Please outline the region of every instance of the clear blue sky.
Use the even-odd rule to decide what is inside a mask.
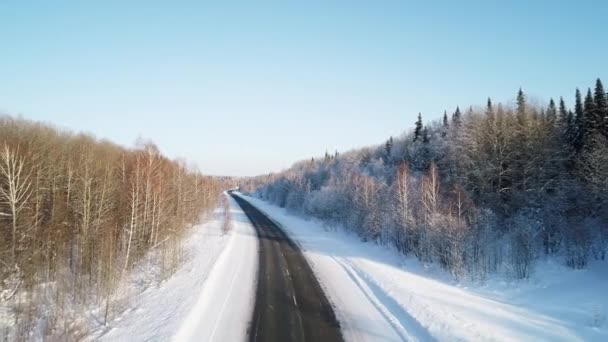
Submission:
[[[444,109],[483,103],[488,95],[498,101],[510,101],[521,85],[531,98],[544,101],[563,94],[571,105],[574,87],[588,87],[599,77],[608,82],[608,1],[442,1],[366,1],[232,2],[134,1],[1,1],[0,5],[0,111],[87,132],[130,146],[138,136],[154,140],[166,154],[195,162],[206,174],[251,175],[280,170],[295,161],[337,149],[342,150],[377,143],[412,127],[419,110],[427,120],[440,118]]]

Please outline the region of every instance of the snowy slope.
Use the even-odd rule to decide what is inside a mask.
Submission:
[[[305,254],[336,310],[346,339],[352,341],[373,340],[394,341],[403,339],[424,341],[433,340],[451,341],[456,340],[476,341],[485,340],[512,341],[608,341],[608,324],[606,317],[608,306],[608,263],[594,263],[589,270],[574,271],[550,261],[540,263],[530,281],[509,283],[498,279],[488,281],[485,285],[473,284],[457,284],[445,273],[435,268],[426,268],[413,258],[406,258],[388,247],[362,242],[356,237],[342,231],[330,230],[319,223],[288,215],[285,210],[251,197],[245,197],[280,224],[305,249]]]
[[[183,323],[180,329],[172,340],[181,342],[186,341],[239,341],[245,339],[255,300],[255,289],[257,273],[258,252],[257,237],[254,229],[244,213],[234,199],[230,198],[230,203],[232,210],[233,227],[231,239],[210,274],[207,280],[194,308]]]
[[[254,229],[236,202],[230,198],[233,227],[230,233],[223,235],[221,231],[222,220],[221,209],[216,210],[212,220],[205,224],[193,228],[193,233],[186,243],[190,258],[171,278],[157,287],[148,288],[135,299],[131,301],[131,307],[118,318],[110,322],[108,327],[91,336],[103,341],[237,341],[245,338],[253,306],[257,271],[257,240]]]

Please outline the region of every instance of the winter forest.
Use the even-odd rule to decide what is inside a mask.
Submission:
[[[8,311],[0,313],[1,318],[13,323],[13,336],[26,340],[35,336],[62,339],[68,337],[78,339],[86,332],[81,323],[89,319],[83,314],[86,307],[99,307],[96,317],[103,323],[114,316],[112,295],[131,268],[145,257],[154,256],[154,278],[161,280],[170,276],[182,260],[181,239],[188,228],[216,206],[219,194],[225,186],[220,179],[203,176],[179,161],[172,161],[162,155],[152,143],[142,142],[131,150],[90,136],[60,130],[48,125],[2,116],[0,120],[0,229],[0,300]]]
[[[533,269],[535,260],[549,256],[560,258],[564,264],[576,269],[585,268],[590,259],[605,259],[608,248],[608,109],[607,94],[598,78],[594,86],[582,92],[577,88],[574,95],[574,108],[568,108],[562,98],[550,100],[547,106],[531,105],[520,88],[513,106],[487,100],[487,105],[461,110],[458,106],[450,116],[445,111],[442,121],[425,123],[420,113],[413,130],[397,138],[391,137],[382,145],[340,153],[325,153],[324,157],[301,161],[283,172],[242,180],[241,189],[299,214],[316,218],[332,226],[340,226],[353,231],[366,241],[392,245],[402,253],[414,255],[422,261],[437,263],[457,277],[482,280],[491,273],[500,273],[516,279],[528,278]]]

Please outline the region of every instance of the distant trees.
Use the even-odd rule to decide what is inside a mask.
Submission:
[[[530,105],[522,88],[517,92],[515,106],[511,107],[489,100],[481,110],[470,108],[464,116],[458,106],[449,122],[445,112],[441,122],[424,124],[420,113],[413,131],[380,146],[347,152],[336,158],[310,163],[298,163],[285,172],[249,180],[247,190],[282,206],[280,198],[298,198],[289,210],[314,216],[331,223],[346,225],[363,238],[392,243],[403,253],[412,253],[422,260],[436,262],[457,276],[483,277],[491,272],[504,272],[516,278],[527,278],[532,270],[534,259],[544,254],[562,257],[566,265],[577,268],[585,267],[590,258],[605,258],[608,248],[608,146],[607,138],[608,116],[606,93],[598,79],[594,91],[588,90],[584,99],[576,89],[574,111],[567,108],[561,96],[558,105],[552,98],[546,107]]]
[[[0,282],[2,290],[13,288],[14,294],[1,305],[11,308],[15,324],[7,338],[17,340],[27,338],[26,334],[41,318],[45,320],[47,338],[64,339],[78,335],[81,328],[71,324],[70,311],[76,306],[107,301],[105,320],[111,312],[110,297],[122,277],[150,251],[158,251],[161,277],[166,277],[176,269],[181,253],[181,240],[188,227],[197,221],[201,214],[215,206],[222,183],[216,179],[205,176],[163,156],[152,143],[139,143],[135,149],[127,149],[86,135],[69,133],[38,123],[2,116],[0,120]],[[54,314],[45,318],[42,313],[49,300],[53,301]]]

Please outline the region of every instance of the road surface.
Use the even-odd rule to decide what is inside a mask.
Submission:
[[[249,331],[249,341],[343,341],[339,325],[332,308],[298,246],[273,222],[261,212],[242,198],[232,194],[254,226],[259,239],[259,258],[258,281],[253,317]]]

